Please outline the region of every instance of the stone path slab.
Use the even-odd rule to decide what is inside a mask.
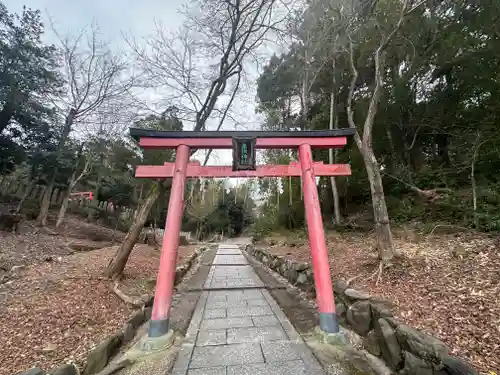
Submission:
[[[173,371],[172,375],[307,375],[325,375],[324,371],[296,331],[281,309],[264,287],[262,282],[236,245],[221,245],[215,257],[193,316]]]
[[[232,247],[234,246],[228,247],[222,247],[220,245],[217,254],[220,255],[240,255],[241,253],[239,249]]]
[[[212,289],[234,289],[257,288],[261,288],[265,286],[255,273],[250,265],[234,265],[219,263],[215,265],[217,259],[235,257],[232,255],[216,255],[213,265],[210,270],[206,281],[203,288],[207,290]],[[239,257],[243,257],[240,251]],[[229,260],[223,260],[229,262]]]
[[[218,252],[213,262],[214,265],[246,265],[249,263],[248,262],[244,256],[240,253],[240,254],[235,253],[231,254],[222,254]]]

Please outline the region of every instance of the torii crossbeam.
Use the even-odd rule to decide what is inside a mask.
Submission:
[[[300,176],[302,180],[306,216],[319,315],[320,330],[330,333],[339,333],[339,326],[335,311],[334,298],[323,225],[315,177],[320,176],[338,176],[351,174],[350,166],[346,164],[337,164],[331,165],[313,161],[311,148],[341,148],[347,144],[347,137],[354,134],[354,129],[343,129],[324,131],[305,131],[283,132],[253,131],[233,132],[221,131],[217,132],[161,131],[131,128],[130,133],[144,149],[176,149],[175,163],[166,163],[162,165],[138,166],[136,172],[136,178],[173,178],[169,203],[164,237],[156,286],[152,317],[149,328],[149,337],[159,337],[168,333],[170,326],[169,317],[172,300],[177,252],[181,227],[186,178],[220,177],[275,177]],[[189,163],[190,151],[194,149],[233,149],[233,166],[202,166],[198,163]],[[255,149],[271,149],[298,149],[299,163],[293,162],[288,165],[269,165],[255,166]]]

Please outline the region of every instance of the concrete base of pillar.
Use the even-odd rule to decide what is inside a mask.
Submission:
[[[348,344],[348,340],[344,332],[340,331],[336,333],[332,333],[326,332],[319,327],[318,326],[315,330],[316,335],[318,339],[321,343],[333,345],[338,345],[343,346]]]
[[[153,337],[147,337],[140,342],[139,343],[139,349],[143,352],[151,352],[160,351],[171,347],[175,339],[174,332],[171,330],[165,334],[161,336]]]

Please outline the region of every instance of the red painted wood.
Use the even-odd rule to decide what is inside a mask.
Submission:
[[[256,147],[261,149],[272,148],[282,149],[298,148],[300,163],[294,162],[287,165],[261,165],[254,171],[233,171],[231,166],[202,166],[198,163],[188,163],[190,148],[221,149],[232,149],[232,138],[162,138],[142,137],[139,144],[145,148],[176,148],[176,162],[162,165],[138,166],[136,170],[136,178],[173,178],[165,230],[168,235],[164,236],[152,315],[152,322],[168,322],[172,299],[176,258],[182,214],[186,178],[211,177],[275,177],[300,176],[302,180],[307,223],[318,306],[320,317],[331,316],[335,323],[335,306],[323,225],[317,188],[315,180],[315,176],[335,176],[351,174],[350,165],[344,164],[331,165],[312,161],[312,148],[338,148],[346,145],[347,137],[301,138],[257,138]],[[323,327],[320,318],[320,329],[338,331],[338,325],[327,326]],[[155,333],[150,330],[150,337]]]
[[[176,148],[180,145],[185,145],[195,149],[232,149],[232,138],[226,138],[163,138],[141,137],[139,141],[140,146],[146,149],[171,149]],[[256,138],[256,149],[284,149],[297,148],[302,144],[308,144],[313,148],[341,148],[347,144],[347,137],[333,137],[317,138],[312,137],[308,138]]]
[[[328,252],[326,245],[322,217],[314,171],[311,147],[306,144],[299,146],[299,156],[302,173],[302,181],[304,202],[312,262],[314,279],[315,283],[316,297],[320,314],[335,314],[335,307],[331,277],[329,265]]]
[[[189,161],[189,147],[182,145],[177,148],[176,155],[175,167],[176,172],[172,181],[172,184],[165,228],[165,234],[163,240],[159,269],[157,277],[154,301],[152,312],[152,320],[161,321],[169,319],[169,315],[172,301],[176,264],[177,252],[181,227],[186,181],[186,176],[185,172]]]
[[[187,178],[200,177],[211,177],[215,178],[232,177],[280,177],[293,176],[297,177],[302,175],[300,164],[296,163],[292,163],[289,165],[266,165],[258,166],[256,171],[232,171],[232,166],[200,166],[199,163],[188,163],[186,174]],[[165,165],[154,166],[142,165],[136,167],[136,178],[170,178],[174,176],[175,163],[165,163]],[[351,169],[349,164],[324,164],[320,162],[313,163],[314,174],[317,176],[342,176],[351,175]]]

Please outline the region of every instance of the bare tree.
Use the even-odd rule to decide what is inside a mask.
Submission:
[[[376,247],[379,253],[380,263],[377,282],[381,279],[383,267],[391,262],[395,255],[392,235],[383,186],[379,163],[374,152],[372,142],[373,128],[381,95],[384,87],[385,65],[385,52],[388,45],[404,23],[406,16],[413,12],[423,4],[425,0],[414,4],[411,0],[403,0],[395,25],[387,33],[381,32],[380,41],[372,55],[375,67],[375,80],[373,90],[370,95],[368,110],[363,124],[362,133],[358,131],[354,116],[353,104],[358,78],[358,71],[356,67],[356,61],[354,43],[350,26],[345,27],[345,31],[348,37],[348,52],[352,76],[347,103],[347,112],[349,127],[356,129],[355,142],[363,158],[370,185],[375,226],[376,242]]]
[[[273,13],[277,0],[196,0],[185,12],[187,20],[181,30],[173,34],[167,34],[158,23],[156,34],[145,41],[145,46],[129,39],[129,44],[134,52],[139,66],[143,71],[148,83],[156,88],[164,89],[166,93],[163,99],[179,109],[179,115],[182,120],[194,122],[194,131],[206,130],[209,121],[215,116],[222,118],[219,127],[227,116],[228,111],[239,88],[239,81],[247,59],[257,50],[270,32],[276,30],[282,19],[276,19]],[[146,206],[152,199],[156,200],[159,196],[153,190],[138,210],[125,242],[121,245],[105,273],[110,277],[119,278],[122,274],[127,260],[140,233],[136,228],[143,227],[153,204]],[[227,93],[229,87],[232,87],[229,101],[221,107],[219,101]],[[118,262],[114,259],[121,259],[125,261]]]
[[[54,99],[54,103],[65,118],[61,136],[56,152],[56,156],[58,160],[75,123],[90,118],[104,104],[124,95],[134,82],[130,77],[126,78],[126,66],[120,55],[112,53],[108,45],[100,40],[98,27],[94,24],[88,29],[84,27],[77,36],[61,36],[52,23],[52,29],[58,37],[63,63],[63,71],[66,81],[65,89]],[[42,200],[40,212],[37,219],[40,225],[46,226],[51,194],[58,170],[56,165]]]
[[[91,150],[87,150],[87,152],[83,155],[84,149],[83,151],[84,145],[82,145],[77,155],[73,172],[70,178],[69,184],[65,194],[61,205],[56,223],[56,227],[58,228],[62,225],[68,206],[72,191],[81,179],[88,174],[91,170],[94,159],[94,154]],[[79,166],[82,160],[82,155],[83,157],[83,166],[79,172]]]
[[[226,95],[231,96],[227,93],[228,83],[236,81],[243,71],[246,59],[252,58],[270,32],[276,30],[283,19],[274,17],[273,12],[277,0],[234,0],[230,1],[216,0],[195,0],[191,8],[185,10],[187,21],[177,32],[169,34],[164,31],[161,24],[157,22],[155,34],[141,44],[134,40],[129,40],[129,44],[136,55],[140,67],[145,73],[146,86],[166,89],[162,101],[178,107],[180,119],[196,123],[193,130],[205,130],[209,118],[216,116],[227,116],[228,104],[218,105],[221,98]],[[238,90],[239,85],[232,85]]]

